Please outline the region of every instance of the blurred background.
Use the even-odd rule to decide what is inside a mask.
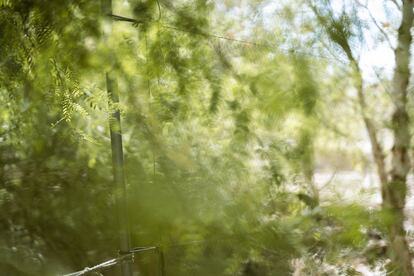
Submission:
[[[385,275],[387,270],[400,275],[410,275],[395,269],[395,252],[389,241],[393,241],[392,225],[405,226],[404,238],[409,246],[412,242],[413,219],[412,178],[406,171],[400,186],[393,182],[395,144],[401,129],[409,131],[409,123],[395,125],[392,115],[399,98],[392,81],[395,74],[394,50],[399,41],[398,30],[407,1],[379,1],[323,0],[318,1],[194,0],[112,0],[112,16],[103,14],[100,1],[72,0],[0,0],[0,275],[61,275],[92,266],[117,256],[119,228],[115,186],[113,180],[109,128],[110,112],[119,107],[121,111],[131,246],[159,246],[164,255],[166,275]],[[381,193],[387,183],[400,187],[407,202],[390,208],[406,212],[403,221],[389,220]],[[143,252],[135,255],[134,275],[161,275],[160,259],[156,252]],[[105,74],[111,70],[118,86],[120,103],[108,103]],[[413,113],[412,96],[409,92],[403,106],[408,118]],[[121,275],[119,266],[101,271],[102,275]],[[409,140],[403,156],[412,154]],[[411,168],[408,157],[401,166]]]

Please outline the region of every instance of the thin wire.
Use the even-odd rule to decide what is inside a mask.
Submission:
[[[64,276],[81,276],[91,272],[95,272],[106,268],[114,266],[124,261],[133,261],[134,254],[137,253],[149,251],[154,250],[159,250],[159,248],[154,246],[150,247],[136,247],[127,252],[119,252],[120,256],[103,262],[92,267],[86,267],[83,269],[79,271],[63,275]],[[163,262],[163,259],[159,261]]]
[[[235,42],[245,44],[251,45],[259,47],[269,48],[273,48],[274,46],[270,44],[265,44],[247,40],[240,39],[236,39],[222,35],[212,33],[204,32],[196,32],[180,28],[166,24],[159,24],[161,27],[187,33],[209,37]],[[111,14],[107,14],[115,20],[119,21],[123,21],[133,23],[137,25],[141,24],[152,21],[150,20],[145,22],[141,21],[135,19],[117,15]],[[317,58],[320,58],[330,60],[329,58],[308,53],[299,53],[306,56]],[[161,8],[158,0],[157,0],[157,4],[159,9],[159,18],[157,21],[160,23],[161,15]],[[338,61],[341,62],[343,61]]]
[[[212,33],[202,32],[195,32],[188,30],[183,29],[173,26],[165,24],[161,24],[160,26],[164,28],[177,30],[178,31],[199,35],[217,38],[226,40],[231,41],[258,46],[264,46],[268,47],[272,45],[269,45],[261,44],[251,41],[239,39],[236,39]],[[151,21],[146,21],[146,22],[122,16],[111,14],[110,15],[114,20],[118,21],[131,22],[129,23],[140,24],[145,23]]]
[[[79,271],[67,274],[61,276],[81,276],[91,272],[95,272],[106,268],[114,266],[118,264],[123,261],[134,261],[134,254],[149,251],[155,251],[158,253],[160,260],[160,265],[161,275],[165,276],[165,262],[164,253],[162,248],[175,248],[208,242],[216,242],[227,241],[233,238],[229,238],[225,239],[214,239],[196,240],[179,243],[173,243],[161,246],[136,247],[132,248],[129,252],[119,252],[119,257],[108,260],[101,263],[92,267],[86,267]]]
[[[273,49],[275,46],[271,44],[260,43],[248,40],[238,39],[233,38],[222,35],[212,33],[204,32],[196,32],[184,29],[169,25],[159,23],[159,26],[166,29],[170,29],[178,31],[195,35],[199,35],[205,37],[209,37],[240,43],[269,49]],[[141,21],[131,18],[121,16],[112,14],[108,16],[112,16],[114,20],[128,22],[138,25],[146,22]],[[308,53],[303,53],[296,51],[291,51],[299,54],[315,58],[330,60],[329,58]],[[281,50],[286,50],[285,48]]]
[[[131,254],[126,254],[122,256],[105,261],[104,262],[99,264],[92,267],[86,267],[83,269],[79,271],[63,275],[64,276],[79,276],[84,275],[88,273],[93,272],[106,268],[114,266],[121,262],[126,260],[128,257],[132,257],[133,255],[133,253],[129,253]]]
[[[199,33],[179,28],[174,26],[163,24],[161,26],[168,29],[178,30],[178,31],[190,33],[192,34],[205,36],[212,37],[225,40],[247,44],[257,46],[268,47],[272,45],[261,44],[256,42],[245,40],[240,39],[236,39],[228,37],[221,35],[211,33],[203,32],[199,32]]]

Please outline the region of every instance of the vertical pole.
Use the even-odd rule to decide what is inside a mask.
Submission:
[[[111,54],[108,62],[111,64],[109,71],[106,72],[106,82],[108,97],[109,107],[111,114],[109,119],[111,142],[113,174],[114,174],[115,196],[117,212],[119,232],[119,244],[121,252],[130,252],[130,236],[128,216],[127,197],[126,185],[124,175],[124,166],[122,140],[122,134],[119,105],[119,99],[117,83],[114,71],[114,60]],[[112,18],[108,15],[112,14],[112,0],[101,0],[102,11],[104,19],[104,32],[103,34],[105,43],[109,43],[112,32]],[[121,264],[121,268],[122,276],[132,276],[132,263],[128,261]]]
[[[159,266],[160,276],[166,276],[165,264],[165,260],[163,248],[159,247],[158,246],[157,250],[159,257]]]

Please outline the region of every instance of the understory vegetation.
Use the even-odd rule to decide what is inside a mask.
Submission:
[[[412,118],[413,112],[410,62],[411,30],[414,17],[412,1],[316,0],[283,1],[229,0],[100,0],[0,0],[0,276],[63,275],[91,267],[126,253],[124,248],[153,247],[157,249],[137,252],[131,265],[133,273],[128,274],[125,263],[81,275],[195,275],[199,276],[226,275],[256,276],[277,275],[412,275],[413,222],[411,192]],[[130,239],[129,244],[122,243],[122,238]]]

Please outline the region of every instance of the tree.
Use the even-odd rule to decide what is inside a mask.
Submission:
[[[413,16],[413,8],[412,1],[404,1],[401,10],[401,23],[398,30],[397,45],[395,51],[395,68],[393,80],[393,102],[395,109],[391,120],[394,139],[394,145],[392,151],[392,163],[390,173],[386,170],[384,151],[378,137],[378,129],[371,119],[368,111],[364,88],[364,79],[358,62],[352,49],[351,40],[355,33],[355,27],[351,24],[359,24],[351,20],[358,20],[349,15],[344,11],[336,16],[332,8],[322,9],[311,3],[310,6],[318,20],[332,42],[339,46],[347,58],[353,75],[361,113],[370,141],[373,155],[381,184],[381,191],[383,203],[383,209],[387,216],[388,235],[390,244],[390,257],[393,265],[388,269],[394,275],[411,275],[413,271],[412,267],[410,250],[406,240],[404,226],[404,210],[407,187],[407,175],[410,169],[410,160],[408,152],[411,138],[409,131],[409,117],[407,111],[407,92],[410,75],[409,63],[410,59],[411,31]]]
[[[396,275],[409,275],[413,274],[412,259],[408,245],[405,237],[404,222],[404,210],[407,193],[407,175],[411,166],[409,152],[411,136],[409,130],[409,118],[407,110],[407,99],[409,79],[411,75],[409,66],[410,60],[410,50],[412,38],[411,31],[414,17],[413,10],[414,6],[412,1],[403,1],[402,9],[401,11],[402,15],[401,24],[398,30],[397,48],[395,50],[395,68],[393,80],[393,92],[395,109],[392,119],[392,127],[394,138],[394,145],[392,151],[392,166],[390,174],[390,181],[386,186],[386,192],[383,200],[386,211],[390,211],[389,234],[392,251],[391,258]]]
[[[307,275],[337,275],[356,273],[356,262],[362,263],[360,256],[374,236],[380,241],[384,227],[379,213],[355,202],[343,202],[327,194],[313,174],[332,160],[351,168],[346,156],[360,154],[354,145],[340,152],[329,147],[330,143],[349,138],[360,126],[359,122],[327,107],[346,98],[349,85],[348,71],[339,73],[337,65],[314,52],[322,26],[349,59],[348,67],[357,88],[364,122],[379,150],[377,161],[384,161],[385,148],[381,148],[380,121],[373,112],[369,92],[376,88],[366,84],[355,53],[352,29],[358,18],[338,17],[336,12],[323,6],[315,6],[321,25],[315,29],[296,8],[302,7],[300,2],[287,1],[287,6],[271,1],[215,1],[113,0],[113,10],[104,16],[96,1],[59,1],[27,0],[23,1],[0,1],[0,64],[0,101],[5,108],[0,109],[0,208],[0,275],[57,275],[90,267],[117,255],[119,248],[115,210],[119,190],[112,185],[109,118],[113,110],[119,110],[123,125],[126,191],[128,196],[127,211],[121,213],[130,220],[131,246],[158,246],[163,253],[167,275],[286,275],[292,273]],[[157,256],[150,252],[136,254],[132,269],[143,275],[155,275],[159,270]],[[108,102],[105,71],[117,78],[120,103]],[[112,18],[112,35],[105,40],[102,36],[108,18]],[[395,134],[404,142],[400,126],[405,115],[395,119]],[[118,268],[102,270],[103,275],[118,275]],[[404,157],[408,145],[399,143],[397,149]],[[357,157],[355,163],[361,167],[370,161]],[[370,260],[377,264],[382,261],[374,251]],[[346,105],[346,115],[353,114],[352,105]],[[391,174],[385,171],[391,192]],[[389,228],[400,235],[403,228]],[[332,177],[333,186],[341,183]],[[396,173],[395,180],[405,177]],[[269,10],[277,14],[277,22]],[[325,162],[323,154],[332,158]],[[341,122],[348,127],[344,133]]]

